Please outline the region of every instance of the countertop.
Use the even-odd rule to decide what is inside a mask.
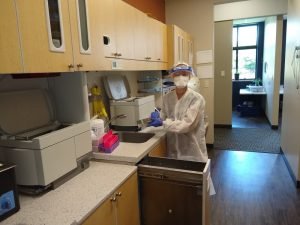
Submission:
[[[159,142],[164,135],[165,135],[165,131],[160,131],[156,132],[154,137],[143,143],[130,143],[120,142],[119,146],[115,149],[114,149],[112,153],[94,152],[93,153],[94,158],[98,160],[104,160],[120,162],[122,163],[135,165],[136,164],[148,154],[155,146],[159,144]]]
[[[20,211],[16,213],[0,223],[2,225],[73,225],[81,223],[131,175],[138,169],[134,166],[90,161],[90,167],[85,170],[54,190],[49,191],[49,192],[38,197],[35,197],[20,195]]]

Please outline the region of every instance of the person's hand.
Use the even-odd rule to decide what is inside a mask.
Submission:
[[[155,111],[151,113],[151,120],[148,125],[148,126],[152,126],[157,127],[162,126],[162,121],[160,117],[159,111]]]
[[[171,126],[171,125],[173,121],[171,119],[167,118],[167,119],[163,121],[163,125],[165,129],[166,127],[166,129]]]

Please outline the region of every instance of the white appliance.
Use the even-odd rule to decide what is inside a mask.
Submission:
[[[90,124],[89,120],[72,124],[66,124],[61,121],[57,121],[56,114],[53,103],[48,92],[42,89],[29,90],[6,92],[0,93],[0,155],[2,160],[16,164],[16,177],[18,185],[39,186],[48,186],[53,184],[67,174],[78,169],[83,164],[79,164],[80,160],[86,160],[81,162],[88,163],[87,156],[92,149],[91,145]]]
[[[130,96],[130,89],[127,78],[125,76],[117,75],[113,75],[109,76],[104,76],[104,84],[106,92],[110,100],[110,110],[111,118],[115,118],[111,120],[111,125],[117,130],[136,130],[138,127],[138,121],[140,120],[149,118],[151,113],[155,108],[155,102],[154,95],[152,95],[141,97],[134,97]],[[125,114],[127,118],[117,118],[116,119],[117,115]]]

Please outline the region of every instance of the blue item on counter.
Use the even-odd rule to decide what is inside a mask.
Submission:
[[[153,126],[155,127],[162,126],[162,121],[160,117],[160,114],[158,110],[155,110],[155,111],[151,113],[151,117],[150,118],[151,120],[148,124],[148,126]]]

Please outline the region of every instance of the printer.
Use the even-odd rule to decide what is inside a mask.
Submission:
[[[4,92],[0,92],[0,160],[11,163],[16,164],[16,180],[18,185],[37,187],[52,187],[68,174],[76,171],[85,164],[88,166],[89,153],[92,149],[90,131],[90,121],[85,121],[74,123],[66,123],[57,120],[55,108],[49,92],[43,89],[32,89],[27,90]]]
[[[126,77],[122,75],[112,75],[108,76],[104,76],[104,86],[107,94],[110,100],[110,110],[111,118],[116,118],[111,120],[111,124],[114,129],[119,131],[126,130],[131,131],[138,130],[138,121],[149,118],[151,113],[155,108],[155,100],[154,95],[145,96],[141,97],[135,97],[131,96],[130,87],[128,81]],[[118,118],[118,115],[126,115],[126,118]]]

